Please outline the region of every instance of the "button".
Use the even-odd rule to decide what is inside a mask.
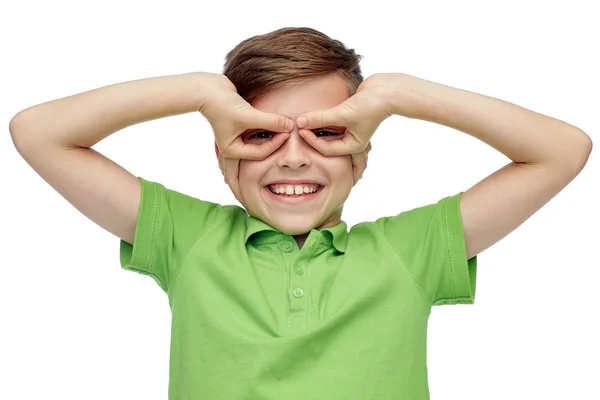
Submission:
[[[300,267],[302,266],[297,265],[293,267],[295,273],[299,275],[303,275],[304,273],[302,268]]]
[[[288,253],[291,252],[294,248],[293,243],[289,241],[285,241],[283,244],[283,250]]]
[[[304,293],[304,291],[299,287],[298,287],[293,290],[293,295],[298,298],[299,298],[303,297]]]

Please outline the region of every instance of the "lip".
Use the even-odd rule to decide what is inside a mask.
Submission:
[[[315,199],[322,193],[324,189],[324,185],[320,185],[319,184],[320,188],[317,192],[309,194],[305,194],[294,197],[282,195],[277,195],[270,191],[269,185],[263,187],[269,197],[279,202],[287,204],[296,204],[309,202]],[[301,181],[303,182],[298,181],[298,183],[311,183],[306,181]]]

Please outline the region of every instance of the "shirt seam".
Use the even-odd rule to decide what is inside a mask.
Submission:
[[[450,239],[448,223],[448,203],[449,199],[447,197],[443,203],[444,229],[444,242],[446,249],[445,255],[447,260],[447,264],[451,270],[449,271],[451,291],[452,293],[452,298],[456,298],[456,293],[455,270],[454,261],[452,255],[452,244]]]
[[[182,264],[187,258],[192,249],[196,247],[196,245],[210,233],[219,227],[227,221],[227,218],[219,224],[211,229],[207,229],[204,233],[200,233],[190,244],[187,249],[183,252],[181,258],[177,264],[174,275],[170,278],[171,282],[168,288],[167,293],[172,294],[175,287],[176,287],[177,279],[180,273],[183,268]],[[227,208],[220,207],[228,214],[230,214],[234,211]],[[230,215],[225,216],[229,217]]]
[[[393,252],[399,259],[401,263],[410,276],[413,283],[417,289],[428,306],[432,307],[433,302],[428,299],[424,290],[417,280],[404,259],[401,254],[397,252],[385,234],[385,232],[382,227],[377,227],[382,230],[383,236],[386,241]],[[431,226],[431,220],[430,223]]]
[[[159,198],[160,192],[157,183],[153,182],[153,190],[152,190],[154,198],[153,202],[155,205],[153,212],[152,219],[152,233],[150,237],[151,239],[149,245],[150,251],[148,255],[147,265],[150,265],[151,271],[154,270],[154,265],[156,258],[156,253],[154,245],[155,240],[158,232],[157,227],[159,218],[156,216],[160,215],[162,205]],[[153,273],[152,274],[159,283],[164,291],[167,287],[167,282],[163,282],[161,278],[157,274]]]

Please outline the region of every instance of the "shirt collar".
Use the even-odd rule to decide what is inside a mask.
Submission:
[[[342,221],[334,226],[328,228],[324,228],[319,231],[325,235],[329,235],[329,238],[336,250],[344,254],[346,250],[348,236],[347,225],[344,221]],[[263,232],[270,236],[276,235],[278,234],[283,234],[263,221],[246,214],[246,227],[245,242],[247,243],[251,236],[260,232]]]

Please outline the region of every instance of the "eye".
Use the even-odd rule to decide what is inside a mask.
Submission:
[[[263,141],[273,139],[274,133],[266,131],[258,131],[251,134],[246,137],[245,142],[250,141]],[[334,138],[343,136],[342,133],[325,130],[314,130],[315,136],[322,138]]]
[[[275,133],[267,131],[257,131],[248,135],[242,135],[242,140],[243,138],[244,143],[250,143],[259,144],[267,141],[273,138],[275,134]]]
[[[334,138],[343,136],[343,134],[338,132],[334,132],[325,130],[315,130],[314,132],[316,137],[325,138]]]
[[[268,139],[272,138],[273,134],[273,133],[265,131],[260,131],[250,135],[247,139],[249,140],[254,139]]]

